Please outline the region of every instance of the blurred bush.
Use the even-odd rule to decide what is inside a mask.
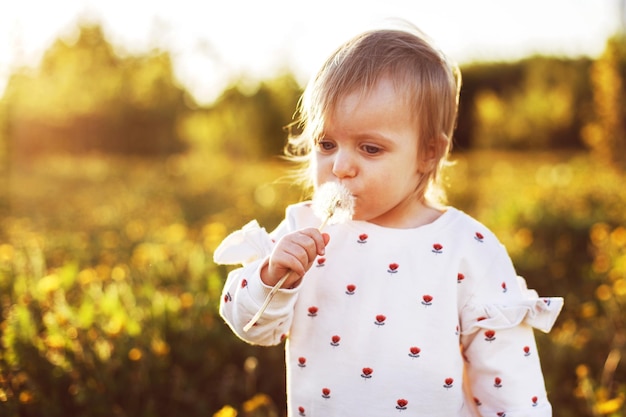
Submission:
[[[3,99],[5,116],[7,145],[13,157],[63,151],[75,153],[99,152],[148,155],[155,154],[166,154],[183,150],[186,145],[176,133],[176,123],[188,109],[189,96],[174,81],[171,59],[168,53],[156,50],[141,56],[120,56],[106,40],[100,26],[82,26],[75,40],[57,40],[46,52],[39,67],[35,70],[24,69],[15,73],[9,80]]]
[[[251,347],[236,339],[216,315],[226,269],[211,263],[212,251],[224,236],[254,217],[271,230],[280,220],[285,205],[300,199],[299,189],[273,180],[284,175],[286,166],[278,163],[238,164],[190,155],[145,161],[118,157],[53,157],[40,159],[36,168],[20,170],[12,181],[12,213],[0,222],[0,332],[0,409],[10,416],[113,415],[151,416],[238,415],[279,415],[284,401],[283,349]],[[482,151],[458,155],[456,165],[448,172],[451,202],[489,225],[508,247],[520,274],[543,295],[563,295],[567,306],[550,335],[538,334],[548,388],[558,416],[620,415],[626,380],[623,313],[626,300],[626,194],[620,174],[580,153],[521,153]],[[261,392],[268,396],[245,402]],[[222,173],[214,178],[213,169]]]
[[[290,192],[289,184],[270,184],[281,170],[268,164],[244,167],[218,166],[221,161],[179,156],[175,159],[141,160],[116,157],[53,157],[40,159],[35,168],[15,168],[11,191],[11,213],[0,221],[0,414],[11,416],[89,416],[177,416],[210,415],[225,404],[237,404],[260,389],[266,392],[281,392],[283,376],[266,365],[283,361],[280,349],[259,349],[239,343],[216,315],[225,271],[211,263],[212,250],[228,231],[242,226],[240,212],[252,217],[255,195],[270,194],[275,197],[263,196],[263,205],[274,215],[258,217],[265,223],[276,225],[281,215],[278,209]],[[215,182],[205,164],[221,169],[230,186]],[[243,364],[248,357],[259,357],[259,367],[244,369]],[[196,211],[198,206],[205,209],[201,217]],[[258,184],[268,184],[261,193]]]

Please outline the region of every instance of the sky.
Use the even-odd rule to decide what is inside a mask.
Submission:
[[[286,71],[292,71],[301,83],[305,83],[329,53],[341,43],[363,30],[385,24],[386,19],[402,18],[412,22],[429,35],[445,53],[462,65],[474,61],[512,60],[539,53],[566,56],[596,56],[601,53],[607,38],[624,26],[624,0],[262,0],[0,0],[0,97],[11,73],[21,66],[36,67],[44,52],[58,37],[70,42],[76,35],[77,21],[101,24],[109,42],[121,53],[145,53],[155,48],[164,49],[172,54],[176,79],[202,104],[212,102],[231,82],[267,79]]]

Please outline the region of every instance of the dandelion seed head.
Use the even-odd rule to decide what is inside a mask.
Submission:
[[[347,221],[351,219],[354,213],[354,199],[349,190],[342,184],[335,182],[328,182],[321,185],[315,192],[313,200],[313,209],[315,214],[321,219],[330,223],[338,223]]]

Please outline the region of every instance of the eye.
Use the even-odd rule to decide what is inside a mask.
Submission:
[[[363,145],[362,148],[366,153],[371,155],[379,153],[381,150],[381,148],[371,145]]]
[[[320,140],[317,142],[317,146],[320,150],[325,151],[329,151],[335,148],[335,144],[331,141],[327,140]]]

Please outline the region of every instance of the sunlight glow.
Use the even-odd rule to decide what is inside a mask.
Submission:
[[[472,1],[444,0],[437,2],[406,0],[363,0],[355,8],[355,3],[324,0],[294,3],[287,0],[270,0],[263,2],[244,0],[195,2],[191,0],[126,1],[62,0],[51,2],[40,0],[25,0],[18,2],[4,2],[0,4],[0,95],[4,90],[8,76],[20,66],[35,66],[46,48],[59,37],[71,40],[78,19],[101,23],[110,42],[123,52],[133,53],[158,48],[170,51],[174,59],[178,78],[201,102],[212,100],[228,84],[242,78],[260,79],[271,76],[282,70],[294,71],[303,82],[326,55],[339,43],[355,33],[387,18],[400,16],[416,24],[437,41],[442,49],[458,61],[516,59],[534,53],[569,55],[596,55],[601,51],[608,36],[615,32],[620,20],[617,13],[619,0],[531,0],[524,2],[485,0]]]

